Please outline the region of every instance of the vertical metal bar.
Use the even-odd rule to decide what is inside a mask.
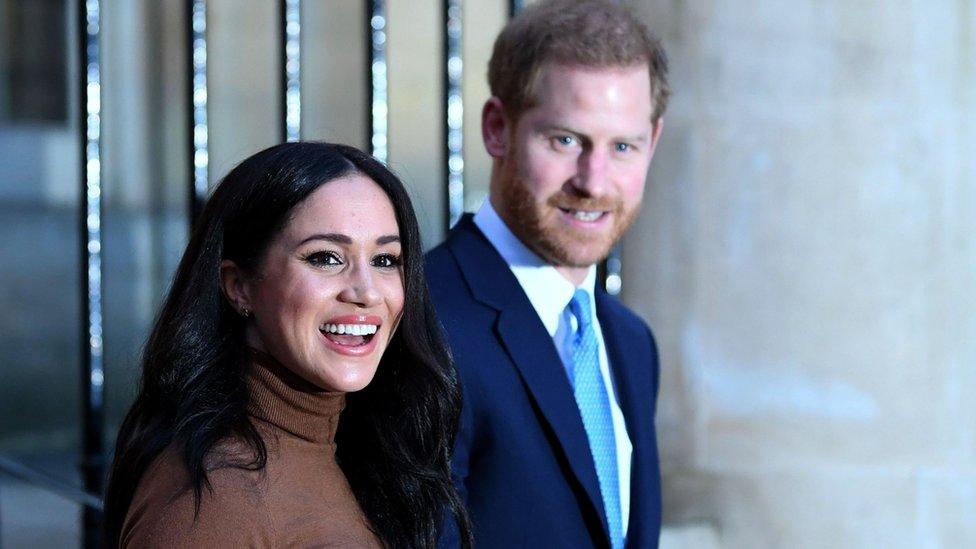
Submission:
[[[605,261],[602,269],[602,282],[605,290],[612,295],[619,295],[622,289],[622,244],[618,244],[612,248],[609,255]]]
[[[524,7],[524,0],[509,0],[509,17],[511,18],[518,14]]]
[[[445,117],[445,164],[447,197],[446,204],[448,228],[452,227],[459,220],[464,210],[463,112],[462,83],[463,64],[462,49],[463,15],[463,0],[444,0],[444,51],[445,73],[444,97]]]
[[[281,0],[280,9],[280,34],[282,42],[281,50],[282,54],[282,115],[283,129],[282,134],[285,141],[299,141],[301,136],[301,0]]]
[[[85,0],[78,12],[81,64],[80,93],[82,178],[81,213],[82,315],[83,346],[82,355],[82,414],[83,426],[81,467],[84,487],[87,492],[100,494],[103,488],[104,468],[103,436],[104,432],[104,385],[102,305],[101,173],[101,129],[100,0]],[[84,547],[99,547],[101,512],[86,506],[83,511]]]
[[[370,151],[372,155],[382,162],[386,163],[388,156],[388,106],[387,83],[386,30],[387,20],[384,0],[369,0],[368,10],[366,15],[367,23],[367,42],[369,46],[369,75],[370,79],[368,115],[368,126],[370,130]]]
[[[190,104],[188,120],[190,168],[189,204],[191,228],[197,220],[205,202],[209,191],[209,166],[208,103],[206,17],[206,0],[187,0],[188,44],[188,68],[187,91]]]

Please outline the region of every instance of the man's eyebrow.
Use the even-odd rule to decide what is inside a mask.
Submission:
[[[641,134],[629,137],[625,137],[620,139],[620,141],[629,142],[648,142],[648,135],[645,133],[641,133]]]
[[[567,133],[577,135],[583,135],[583,133],[563,125],[559,124],[547,124],[540,127],[539,130],[542,132],[551,132],[555,131]]]
[[[543,133],[550,132],[561,132],[588,139],[588,135],[584,132],[559,124],[547,124],[539,128],[539,131]],[[649,140],[647,134],[642,132],[642,133],[630,136],[616,137],[615,140],[629,142],[645,142]]]

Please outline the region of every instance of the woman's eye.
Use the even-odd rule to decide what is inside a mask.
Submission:
[[[395,268],[401,266],[401,257],[391,254],[382,254],[373,258],[372,264],[376,267],[385,268]]]
[[[342,263],[339,257],[334,252],[316,252],[306,256],[306,261],[313,266],[328,266],[341,265]]]

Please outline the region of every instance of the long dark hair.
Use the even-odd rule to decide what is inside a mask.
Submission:
[[[138,482],[153,460],[172,443],[181,449],[198,507],[203,489],[210,489],[204,462],[215,443],[235,436],[253,451],[254,461],[232,465],[260,470],[267,461],[266,447],[246,413],[249,397],[243,375],[249,360],[245,345],[245,322],[223,297],[219,285],[219,264],[224,258],[253,273],[272,238],[283,228],[292,209],[322,185],[349,173],[360,172],[375,181],[392,201],[400,231],[405,299],[401,321],[385,352],[372,382],[364,390],[349,394],[336,436],[338,461],[374,531],[390,547],[434,547],[442,520],[457,520],[466,540],[470,540],[470,530],[464,507],[450,479],[449,460],[457,429],[461,400],[459,384],[431,304],[423,271],[423,255],[418,226],[408,195],[398,178],[376,159],[350,146],[306,142],[275,145],[244,160],[221,181],[204,209],[187,246],[174,281],[147,342],[142,361],[143,374],[139,394],[120,428],[112,470],[105,497],[105,539],[109,546],[117,546],[123,523]]]

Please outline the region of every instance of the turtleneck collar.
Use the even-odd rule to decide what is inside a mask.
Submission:
[[[246,374],[246,381],[250,395],[248,413],[302,439],[318,444],[333,445],[340,415],[345,405],[345,393],[324,391],[298,376],[270,355],[251,348],[252,363]]]

